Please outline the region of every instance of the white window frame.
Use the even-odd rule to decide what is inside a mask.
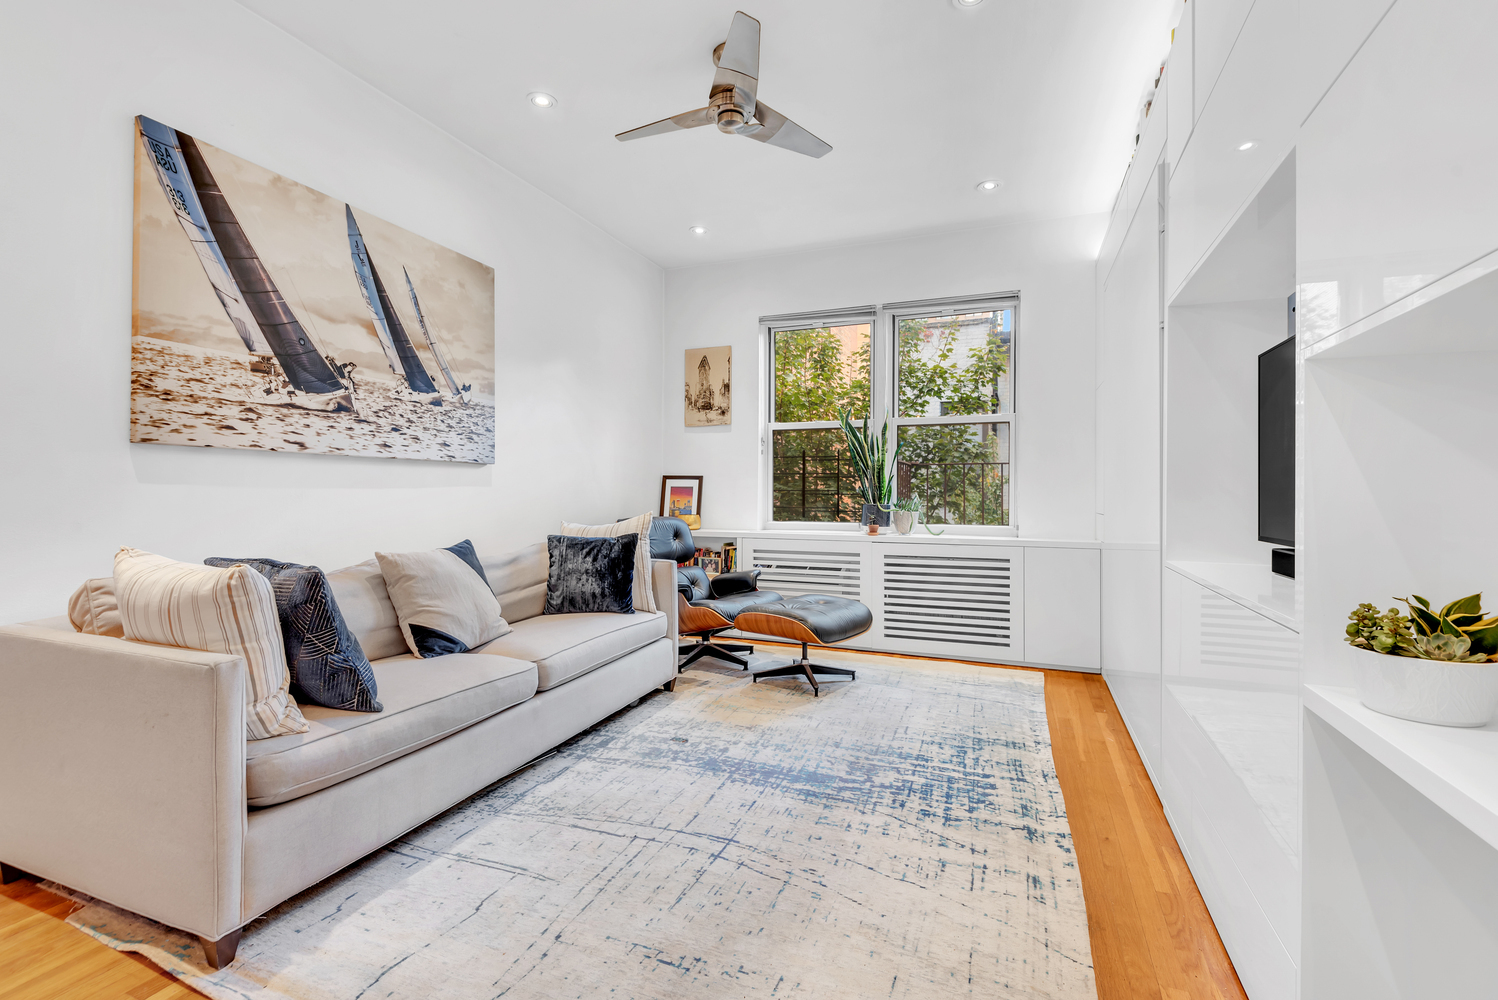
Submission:
[[[1009,429],[1008,525],[944,525],[936,529],[959,535],[1013,537],[1018,535],[1019,398],[1018,357],[1021,349],[1019,292],[1015,291],[976,296],[952,297],[760,317],[760,351],[765,377],[761,394],[760,487],[760,526],[766,530],[800,530],[859,532],[859,524],[773,520],[773,433],[778,430],[837,429],[837,421],[774,422],[774,334],[784,330],[870,324],[870,422],[877,423],[889,412],[896,433],[904,426],[963,424],[1007,424]],[[983,312],[998,309],[1013,309],[1009,361],[1009,410],[995,414],[900,418],[895,415],[898,396],[897,333],[899,320]],[[914,542],[930,536],[921,528],[907,537]]]

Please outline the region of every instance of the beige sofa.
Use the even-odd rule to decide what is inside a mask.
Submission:
[[[383,713],[355,713],[302,704],[311,732],[246,742],[243,659],[74,632],[65,617],[0,628],[0,854],[9,875],[32,873],[200,936],[209,963],[220,968],[231,960],[242,928],[253,918],[403,834],[657,688],[672,689],[677,674],[675,564],[654,561],[651,582],[660,613],[543,615],[547,570],[546,545],[540,544],[483,564],[513,631],[475,651],[423,660],[408,654],[375,561],[327,574],[344,617],[374,666]]]

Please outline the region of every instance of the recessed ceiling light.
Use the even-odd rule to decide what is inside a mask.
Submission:
[[[557,102],[553,96],[543,92],[533,92],[528,95],[528,101],[537,107],[545,109],[553,107]]]
[[[952,0],[954,6],[963,9],[973,8],[981,4],[984,0]]]
[[[703,235],[708,231],[704,226],[696,226],[690,227],[690,232],[696,235]]]
[[[1242,152],[1247,151],[1257,146],[1257,141],[1246,141],[1237,146],[1237,151]]]
[[[990,192],[995,190],[1002,185],[1002,181],[995,179],[987,179],[980,182],[976,185],[976,189],[982,192]]]

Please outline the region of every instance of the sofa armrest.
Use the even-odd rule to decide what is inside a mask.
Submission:
[[[0,861],[213,941],[242,926],[241,883],[245,821],[245,663],[243,658],[27,626],[0,626],[0,703],[5,709],[0,731]]]
[[[653,594],[658,610],[668,615],[667,635],[674,642],[679,641],[678,631],[679,623],[677,601],[677,565],[673,560],[651,560]]]

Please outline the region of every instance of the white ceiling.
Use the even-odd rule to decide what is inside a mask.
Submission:
[[[240,0],[248,7],[666,268],[1026,219],[1065,217],[1108,210],[1130,157],[1139,102],[1167,46],[1177,0],[986,0],[975,9],[956,9],[949,0],[551,0],[319,0]],[[713,46],[723,40],[736,8],[762,21],[761,98],[832,145],[833,152],[816,160],[706,127],[619,144],[613,134],[707,104]],[[559,99],[550,111],[533,108],[526,95],[539,89]],[[974,186],[987,177],[1004,181],[999,191],[981,195]]]

